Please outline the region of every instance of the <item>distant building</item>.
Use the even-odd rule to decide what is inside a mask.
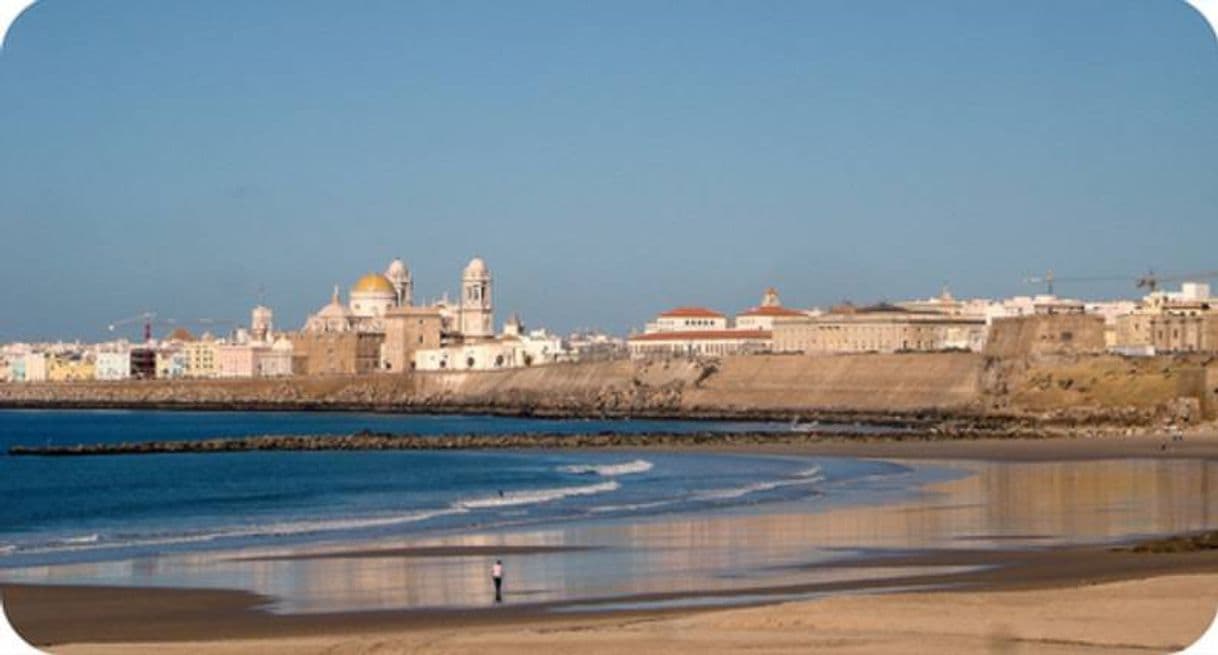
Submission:
[[[390,372],[407,372],[415,368],[415,353],[420,350],[436,349],[442,347],[443,319],[439,309],[428,307],[399,307],[390,310],[385,316],[385,340],[382,349],[381,369]]]
[[[718,357],[769,352],[772,348],[772,332],[765,330],[742,330],[721,329],[717,330],[691,330],[661,331],[630,336],[628,343],[631,358],[641,359],[687,357]]]
[[[259,347],[249,344],[220,344],[215,347],[216,358],[215,363],[215,376],[221,378],[249,378],[254,376],[256,368],[256,352]]]
[[[352,331],[340,332],[310,332],[306,331],[291,336],[292,354],[292,373],[302,375],[348,375],[373,373],[377,370],[381,356],[381,347],[385,339],[382,333]]]
[[[13,357],[9,360],[8,375],[8,381],[15,383],[22,383],[26,382],[25,367],[25,354],[21,354]]]
[[[216,354],[217,344],[208,334],[197,341],[185,343],[182,350],[186,358],[186,363],[184,375],[191,378],[210,378],[216,376]]]
[[[24,381],[33,383],[36,382],[45,382],[48,378],[48,363],[46,354],[41,352],[30,352],[24,355]]]
[[[568,336],[566,340],[567,350],[572,361],[600,361],[624,358],[629,356],[629,349],[625,339],[599,332],[578,332]]]
[[[97,352],[95,363],[95,379],[104,381],[123,380],[131,378],[131,364],[130,351],[125,348],[120,349],[104,350]]]
[[[672,309],[659,314],[653,322],[647,324],[644,331],[646,334],[661,332],[690,331],[711,331],[728,329],[728,320],[726,316],[716,311],[701,307],[686,306]]]
[[[735,326],[731,325],[727,316],[715,310],[693,306],[684,306],[663,312],[645,326],[644,333],[629,336],[627,344],[630,357],[637,359],[685,357],[718,357],[771,352],[774,348],[774,332],[780,325],[807,320],[818,312],[796,310],[783,307],[775,289],[769,288],[764,293],[760,304],[742,312],[735,317]]]
[[[279,337],[271,345],[258,348],[255,352],[255,376],[262,377],[281,377],[293,375],[293,345],[291,340],[285,337]]]
[[[1106,350],[1104,321],[1102,317],[1077,313],[1055,313],[995,319],[991,327],[991,332],[984,351],[987,356],[1006,358],[1064,354],[1094,354]]]
[[[881,353],[953,350],[979,350],[984,346],[987,332],[985,320],[980,317],[911,310],[896,305],[886,304],[858,307],[845,303],[821,315],[785,320],[775,324],[773,331],[774,351],[781,352],[820,354],[877,352]]]
[[[47,360],[47,380],[53,382],[70,382],[92,380],[95,376],[95,367],[94,362],[88,359],[81,353],[54,355]]]
[[[140,348],[134,348],[129,351],[130,371],[130,377],[137,379],[156,379],[156,351],[151,348],[142,347]]]
[[[809,316],[818,315],[820,312],[806,312],[783,307],[776,290],[771,287],[766,290],[763,296],[761,304],[736,315],[735,328],[741,330],[773,330],[776,323],[794,320],[801,320]]]
[[[330,302],[308,318],[303,331],[311,333],[360,332],[384,333],[384,317],[391,309],[410,305],[412,294],[412,284],[409,273],[401,260],[395,259],[389,266],[384,274],[368,273],[358,279],[349,291],[349,302],[345,305],[341,302],[338,287],[335,287]],[[256,316],[252,331],[271,334],[269,309],[266,317]],[[262,330],[263,321],[267,326]]]
[[[1218,352],[1218,299],[1211,296],[1209,284],[1200,283],[1184,283],[1180,292],[1157,292],[1147,295],[1134,311],[1117,319],[1115,350],[1129,354],[1146,354],[1184,352]]]
[[[417,352],[447,348],[473,348],[483,341],[494,342],[493,285],[490,270],[481,258],[475,256],[462,271],[460,303],[454,306],[446,299],[424,306],[413,306],[413,281],[404,263],[395,259],[383,274],[370,273],[360,278],[351,289],[349,303],[343,305],[336,287],[329,303],[309,317],[302,332],[293,338],[293,370],[305,374],[326,374],[382,371],[403,372],[417,368],[420,361],[447,365],[448,361],[501,361],[503,353],[489,354],[490,346],[459,355],[436,353],[419,359]],[[315,338],[309,335],[333,335],[351,333],[375,335],[374,339],[357,339]],[[379,349],[369,366],[366,350],[375,339]],[[342,357],[355,357],[360,361],[338,361]]]
[[[156,378],[161,379],[172,379],[185,377],[188,370],[188,355],[184,350],[177,348],[163,348],[156,351]]]
[[[569,354],[561,339],[542,330],[527,332],[518,317],[514,317],[505,324],[504,333],[497,338],[460,339],[438,348],[419,349],[414,352],[414,369],[420,371],[483,371],[516,368],[550,364],[569,359]]]

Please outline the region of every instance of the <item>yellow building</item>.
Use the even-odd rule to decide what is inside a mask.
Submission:
[[[47,368],[47,380],[53,382],[66,382],[92,380],[95,374],[95,368],[94,363],[81,357],[59,356],[48,357]]]
[[[199,341],[190,342],[183,345],[183,351],[185,355],[185,377],[204,378],[216,377],[216,342],[209,339],[204,339]]]

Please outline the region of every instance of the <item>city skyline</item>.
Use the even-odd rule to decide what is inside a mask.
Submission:
[[[1002,297],[1041,290],[1020,280],[1051,269],[1061,276],[1127,276],[1130,280],[1060,286],[1061,296],[1139,298],[1131,279],[1152,267],[1165,275],[1214,269],[1218,156],[1218,49],[1204,21],[1184,3],[1042,2],[978,9],[958,1],[882,7],[840,3],[746,6],[677,4],[667,8],[461,5],[373,3],[336,17],[330,4],[303,3],[290,15],[263,6],[130,3],[109,8],[50,1],[36,4],[14,24],[0,58],[0,210],[6,236],[0,340],[98,339],[115,320],[146,310],[179,319],[209,315],[241,321],[260,299],[275,309],[278,327],[296,329],[340,287],[400,256],[411,266],[420,300],[456,291],[460,266],[473,255],[484,256],[497,274],[497,310],[561,332],[591,326],[622,334],[673,305],[700,304],[734,312],[755,304],[763,288],[778,286],[787,305],[799,307],[928,297],[948,283],[957,296]]]

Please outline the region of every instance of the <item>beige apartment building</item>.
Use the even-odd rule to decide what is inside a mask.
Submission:
[[[346,332],[302,332],[292,336],[292,373],[300,375],[337,375],[368,374],[376,371],[380,361],[381,347],[385,339],[384,334],[350,331]]]
[[[1127,350],[1141,349],[1149,353],[1194,352],[1218,351],[1218,312],[1198,310],[1192,311],[1180,311],[1153,313],[1141,311],[1119,318],[1117,322],[1117,348]]]
[[[442,346],[443,316],[438,309],[431,307],[417,307],[409,306],[390,309],[384,314],[385,339],[382,347],[381,362],[381,369],[388,372],[408,372],[414,368],[415,353],[420,350],[436,349]]]
[[[979,350],[984,347],[987,333],[986,320],[980,317],[914,311],[887,304],[859,308],[845,303],[822,315],[787,319],[773,324],[773,351],[810,354],[843,353],[961,350]]]
[[[1116,350],[1149,354],[1158,353],[1218,351],[1218,299],[1211,297],[1209,284],[1185,283],[1179,293],[1159,292],[1146,296],[1134,312],[1116,318]]]

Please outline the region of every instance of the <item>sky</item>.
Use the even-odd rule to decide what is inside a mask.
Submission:
[[[673,305],[703,305],[733,313],[758,303],[765,287],[775,286],[788,307],[932,297],[946,284],[958,298],[1035,293],[1023,278],[1052,269],[1059,276],[1124,276],[1218,270],[1218,44],[1199,14],[1176,0],[871,0],[596,2],[225,0],[40,0],[12,26],[0,61],[0,340],[104,339],[109,322],[147,310],[184,322],[203,317],[246,321],[259,299],[275,309],[277,328],[296,329],[341,286],[402,256],[415,276],[416,300],[457,293],[461,268],[477,254],[494,272],[496,321],[518,311],[528,327],[603,329],[623,334]],[[1132,282],[1059,283],[1058,293],[1078,297],[1137,297]]]

